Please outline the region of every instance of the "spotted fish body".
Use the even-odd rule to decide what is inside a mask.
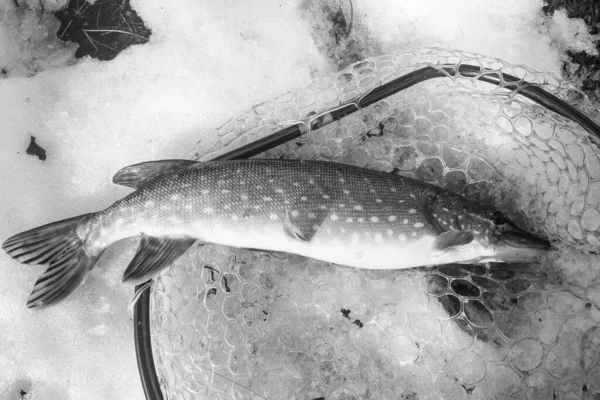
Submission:
[[[7,240],[3,248],[19,261],[33,263],[50,262],[50,269],[37,281],[29,306],[43,305],[62,299],[76,288],[105,248],[122,238],[144,235],[137,253],[124,275],[126,280],[138,281],[146,279],[165,268],[197,240],[239,247],[286,252],[353,267],[376,269],[396,269],[437,264],[491,261],[521,261],[538,255],[549,247],[547,242],[521,230],[500,214],[435,186],[397,175],[329,162],[280,160],[253,160],[200,163],[170,160],[142,164],[125,168],[116,175],[115,182],[132,186],[138,189],[102,211],[28,231]],[[519,245],[504,254],[500,250],[502,227],[519,237]],[[44,235],[51,236],[69,237],[67,242],[54,239],[53,245],[65,247],[54,252],[35,244]]]
[[[440,193],[439,189],[421,182],[371,170],[324,162],[255,160],[208,163],[162,176],[105,210],[97,214],[81,227],[80,235],[88,237],[89,253],[95,253],[121,238],[143,234],[150,236],[192,237],[205,241],[240,247],[289,252],[326,261],[362,268],[407,268],[434,263],[431,252],[432,241],[440,232],[427,220],[425,200]]]

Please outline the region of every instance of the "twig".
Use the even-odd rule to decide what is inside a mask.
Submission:
[[[59,36],[60,39],[62,39],[62,38],[67,31],[69,27],[73,21],[74,20],[70,20],[67,25],[63,30],[62,32]]]
[[[348,37],[350,34],[352,30],[353,22],[353,5],[352,0],[348,0],[350,5],[350,20],[347,31],[346,37]],[[340,3],[340,7],[341,9],[341,5]]]
[[[83,30],[81,31],[85,34],[89,41],[95,49],[95,53],[94,53],[95,55],[98,51],[98,49],[94,43],[93,39],[89,36],[85,30]]]
[[[246,389],[252,393],[256,395],[265,400],[269,400],[268,398],[253,390],[249,387],[239,383],[209,368],[203,366],[199,364],[197,364],[199,367],[204,369],[228,381],[234,384]]]
[[[116,30],[106,29],[108,30],[102,29],[82,29],[83,32],[87,34],[86,32],[94,32],[115,33],[128,34],[143,40],[147,41],[148,39],[144,37],[131,32],[124,31],[120,30]]]

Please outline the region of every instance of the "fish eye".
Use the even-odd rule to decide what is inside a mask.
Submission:
[[[491,219],[495,225],[501,225],[505,223],[506,221],[504,214],[498,211],[497,211],[493,213],[492,212]]]

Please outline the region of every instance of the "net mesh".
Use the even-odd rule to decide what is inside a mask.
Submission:
[[[600,280],[594,258],[566,249],[559,256],[540,265],[453,265],[394,271],[357,270],[286,254],[266,253],[203,243],[194,247],[154,281],[151,304],[151,324],[156,365],[163,390],[168,399],[491,399],[565,399],[600,398]],[[322,159],[379,169],[431,182],[504,210],[523,225],[573,247],[598,248],[600,237],[600,160],[595,142],[580,126],[528,100],[513,91],[460,75],[423,82],[263,155],[270,158]],[[474,65],[487,69],[486,74],[507,73],[539,86],[565,100],[598,123],[600,112],[580,91],[550,75],[475,54],[437,49],[423,49],[365,60],[335,74],[318,76],[307,87],[255,106],[244,115],[231,120],[199,142],[188,158],[207,160],[366,93],[377,86],[423,67]]]

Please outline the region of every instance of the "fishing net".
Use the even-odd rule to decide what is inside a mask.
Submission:
[[[154,281],[151,297],[151,327],[156,367],[166,399],[582,399],[600,399],[600,277],[593,257],[574,248],[598,249],[600,241],[600,161],[595,138],[580,125],[521,94],[527,86],[536,85],[566,101],[593,121],[600,121],[600,111],[580,91],[546,73],[465,52],[427,49],[368,59],[332,75],[317,76],[307,87],[255,106],[244,115],[231,120],[200,142],[188,158],[206,160],[340,105],[346,101],[368,95],[373,88],[427,66],[444,72],[445,77],[426,80],[321,128],[308,130],[302,137],[266,152],[263,157],[278,158],[322,159],[378,169],[427,181],[505,210],[529,230],[541,232],[566,245],[565,249],[549,260],[533,265],[453,265],[393,271],[358,270],[285,254],[273,254],[209,244],[197,245]],[[462,76],[460,66],[474,67],[478,76]],[[486,73],[501,83],[495,86],[480,79]],[[500,72],[519,78],[519,82],[507,81]]]

